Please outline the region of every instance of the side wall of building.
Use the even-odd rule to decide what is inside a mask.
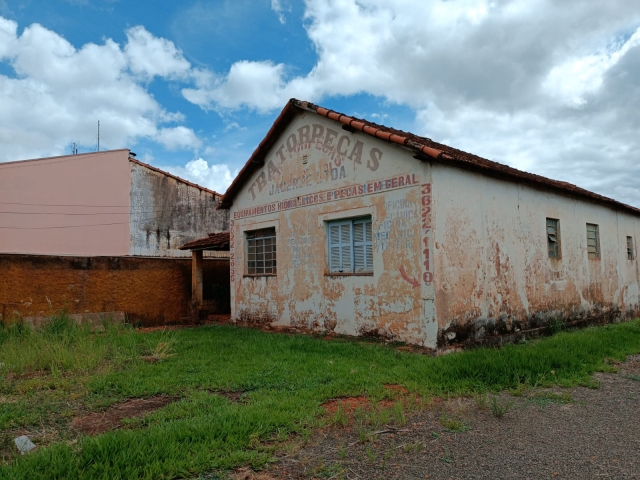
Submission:
[[[128,253],[132,255],[167,257],[188,257],[192,254],[188,251],[180,251],[179,247],[190,241],[205,237],[210,233],[228,230],[228,210],[216,210],[220,198],[208,191],[183,182],[135,162],[130,162],[131,186],[130,249]]]
[[[0,214],[0,252],[52,255],[127,255],[129,251],[129,205],[130,175],[127,149],[16,162],[0,163],[0,203],[2,207]]]
[[[345,131],[336,123],[313,114],[302,114],[289,125],[266,157],[264,167],[249,180],[231,208],[231,281],[232,317],[239,322],[264,323],[355,335],[372,335],[426,345],[434,346],[437,333],[431,268],[428,261],[430,228],[423,230],[421,224],[430,222],[431,181],[429,165],[413,159],[412,153],[364,134]],[[328,266],[328,221],[371,216],[373,239],[373,273],[368,275],[331,275]],[[271,276],[248,276],[246,235],[249,231],[272,227],[276,230],[277,275]]]
[[[614,317],[638,311],[640,275],[638,260],[627,260],[626,237],[632,236],[636,244],[640,237],[640,218],[596,204],[434,163],[432,171],[433,178],[435,291],[441,343],[461,341],[470,336],[480,337],[497,331],[501,333],[543,326],[551,319],[574,320],[588,316],[608,313]],[[549,258],[547,249],[546,218],[558,219],[560,223],[561,259]],[[601,244],[600,259],[588,258],[586,223],[598,224]]]
[[[115,257],[37,256],[31,255],[0,255],[0,314],[7,319],[15,315],[26,316],[46,315],[53,311],[65,308],[71,313],[86,313],[124,311],[131,322],[146,325],[159,325],[191,322],[191,259]],[[229,260],[205,259],[203,276],[207,288],[215,292],[227,292],[229,273]],[[223,301],[222,309],[227,308],[227,301]]]

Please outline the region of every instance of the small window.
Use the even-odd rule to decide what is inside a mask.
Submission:
[[[247,271],[248,275],[274,275],[277,273],[276,268],[276,235],[275,228],[266,228],[264,229],[246,232],[247,252]]]
[[[587,231],[587,242],[588,258],[599,258],[600,256],[599,226],[595,224],[591,224],[587,223],[586,227]]]
[[[548,249],[548,254],[549,258],[560,258],[561,254],[560,241],[560,227],[558,219],[546,218],[546,226]]]
[[[629,236],[627,236],[627,254],[628,260],[634,260],[635,258],[633,241],[633,237]]]
[[[372,238],[372,226],[371,217],[337,221],[328,222],[329,234],[329,273],[373,273]]]

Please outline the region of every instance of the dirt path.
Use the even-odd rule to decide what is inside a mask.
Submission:
[[[290,479],[325,478],[362,479],[526,479],[555,478],[588,479],[640,479],[640,356],[635,356],[619,366],[619,374],[598,374],[593,378],[601,384],[597,389],[580,388],[527,391],[520,397],[504,394],[498,398],[499,406],[514,402],[503,418],[497,418],[492,411],[490,397],[485,404],[482,398],[450,400],[408,415],[406,426],[396,426],[396,432],[374,434],[375,441],[362,443],[362,430],[355,425],[317,432],[307,445],[296,452],[282,457],[259,476],[241,474],[233,478]]]

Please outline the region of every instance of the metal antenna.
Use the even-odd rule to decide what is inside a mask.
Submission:
[[[97,151],[100,151],[100,121],[98,121],[98,128],[97,145]]]

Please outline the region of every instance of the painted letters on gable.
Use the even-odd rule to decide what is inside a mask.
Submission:
[[[261,172],[248,189],[253,201],[262,192],[274,195],[303,187],[338,181],[347,179],[347,170],[350,163],[352,169],[365,167],[372,172],[378,170],[384,153],[380,148],[368,147],[368,155],[363,164],[363,156],[365,152],[365,142],[355,139],[353,134],[330,128],[318,123],[308,123],[284,134],[272,150],[274,158],[268,159],[265,165],[266,172]],[[302,155],[316,159],[316,165],[310,165],[306,169],[281,167],[286,162],[295,162]]]

